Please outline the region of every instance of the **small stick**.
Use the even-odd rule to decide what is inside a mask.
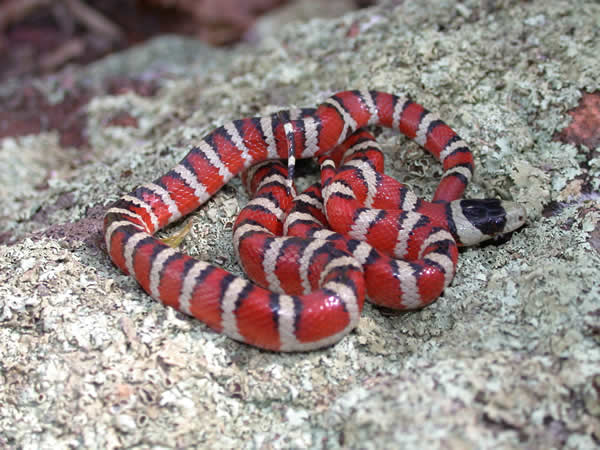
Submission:
[[[113,41],[117,41],[123,38],[123,34],[120,28],[100,13],[79,0],[62,0],[74,17],[89,28],[109,38]]]

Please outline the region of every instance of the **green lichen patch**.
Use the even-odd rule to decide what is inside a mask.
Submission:
[[[213,51],[169,37],[74,73],[96,84],[107,74],[153,71],[166,47],[171,69],[151,98],[130,93],[95,97],[88,105],[86,135],[90,143],[90,158],[81,164],[66,164],[57,136],[50,133],[0,141],[0,172],[10,182],[2,186],[1,225],[19,239],[0,248],[0,443],[9,447],[206,447],[515,448],[592,448],[600,438],[599,383],[600,278],[598,169],[597,151],[554,140],[571,121],[569,112],[584,93],[599,90],[600,7],[595,1],[430,1],[388,3],[335,18],[292,24],[255,47],[242,46],[230,51]],[[102,249],[99,220],[104,207],[142,182],[153,180],[174,165],[198,139],[229,119],[265,114],[295,106],[313,106],[337,90],[367,88],[405,94],[437,113],[473,147],[477,173],[466,194],[471,197],[495,196],[519,201],[528,208],[528,223],[505,243],[462,250],[455,280],[438,301],[421,311],[391,315],[367,305],[357,330],[333,347],[315,353],[286,355],[258,351],[214,333],[204,325],[152,301],[131,278],[118,272]],[[231,245],[231,224],[247,199],[239,180],[234,180],[191,217],[192,229],[181,245],[186,252],[240,273]],[[438,163],[397,133],[386,130],[375,132],[387,155],[387,170],[427,196],[434,190],[441,171]],[[40,79],[48,95],[60,98],[60,87]],[[114,120],[125,112],[128,121]]]

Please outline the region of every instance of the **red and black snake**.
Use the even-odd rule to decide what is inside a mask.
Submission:
[[[175,168],[153,182],[144,184],[115,202],[106,212],[104,223],[106,245],[111,259],[124,272],[133,275],[145,291],[163,303],[195,317],[216,330],[235,339],[265,349],[284,351],[310,350],[334,344],[357,325],[365,296],[380,305],[400,309],[423,307],[435,299],[453,278],[458,254],[456,245],[471,245],[518,228],[524,222],[525,210],[516,204],[492,199],[459,201],[473,172],[473,156],[464,141],[436,116],[410,100],[380,91],[340,91],[314,109],[286,111],[266,116],[230,121],[200,140]],[[245,177],[255,196],[237,217],[233,241],[241,264],[255,284],[211,264],[194,259],[152,237],[156,231],[196,209],[238,173],[264,161],[286,158],[292,172],[296,158],[318,157],[322,167],[321,184],[294,198],[293,175],[280,162],[256,165]],[[383,173],[383,160],[378,146],[364,126],[380,125],[397,129],[426,149],[443,164],[444,173],[432,202],[426,202]]]

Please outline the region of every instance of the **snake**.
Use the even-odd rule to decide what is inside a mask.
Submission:
[[[408,98],[378,91],[354,90],[336,93],[314,108],[295,109],[227,122],[196,142],[179,163],[155,181],[144,183],[109,206],[104,217],[104,238],[109,256],[118,269],[134,277],[145,292],[158,301],[195,318],[227,337],[262,349],[274,351],[309,351],[333,345],[353,330],[359,322],[365,299],[392,309],[420,309],[435,300],[450,283],[456,271],[459,245],[474,245],[515,230],[525,222],[525,209],[517,203],[494,199],[461,199],[474,170],[474,156],[465,142],[435,114]],[[234,250],[250,280],[233,274],[209,262],[198,260],[152,236],[159,230],[196,210],[234,177],[241,173],[254,198],[241,210],[234,227]],[[373,136],[365,128],[372,125],[396,129],[422,147],[442,163],[443,175],[430,203],[417,197],[410,189],[383,173],[383,155]],[[293,184],[296,158],[317,158],[321,167],[321,182],[298,195]]]

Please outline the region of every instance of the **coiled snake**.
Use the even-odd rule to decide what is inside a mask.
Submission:
[[[465,142],[433,113],[406,98],[381,92],[360,90],[336,93],[314,109],[296,110],[228,122],[200,140],[175,167],[155,181],[140,186],[114,203],[105,213],[104,233],[109,256],[120,269],[135,277],[144,290],[154,298],[200,320],[232,338],[265,349],[284,351],[310,350],[334,344],[357,325],[366,295],[377,304],[396,309],[419,308],[431,303],[453,279],[460,245],[472,245],[518,228],[525,221],[525,211],[519,205],[494,199],[460,200],[473,172],[473,156]],[[234,244],[241,264],[255,284],[204,261],[196,260],[153,237],[153,233],[196,209],[236,175],[251,167],[244,179],[255,196],[241,212],[234,227]],[[377,125],[397,129],[423,147],[443,164],[443,175],[431,203],[416,197],[409,189],[383,174],[383,157],[375,140],[363,127]],[[292,182],[295,158],[318,157],[321,165],[321,183],[296,196]],[[287,167],[274,160],[288,159]]]

